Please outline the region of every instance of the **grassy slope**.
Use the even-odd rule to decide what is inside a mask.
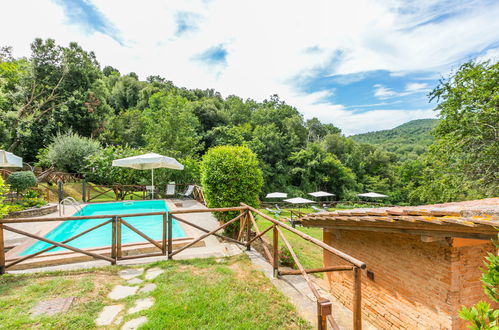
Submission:
[[[125,316],[124,321],[143,315],[147,316],[149,321],[141,329],[177,329],[192,328],[203,329],[232,328],[236,329],[299,328],[310,328],[309,324],[299,317],[294,308],[275,288],[261,272],[254,270],[249,259],[244,255],[223,259],[220,263],[213,259],[198,259],[186,261],[164,261],[146,265],[145,268],[158,267],[165,269],[165,273],[153,280],[158,286],[151,294],[156,302],[151,309]],[[107,295],[115,284],[125,284],[116,274],[120,267],[112,266],[99,269],[76,272],[44,273],[23,275],[8,275],[0,277],[0,328],[37,328],[90,329],[95,328],[94,321],[104,306],[118,303],[108,299]],[[60,315],[30,318],[29,310],[41,300],[76,295],[76,299],[68,313]],[[128,307],[133,306],[136,300],[143,298],[148,294],[137,294],[118,302]]]

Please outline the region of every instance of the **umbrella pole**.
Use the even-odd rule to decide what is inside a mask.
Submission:
[[[154,168],[152,168],[152,174],[151,172],[152,178],[152,195],[151,193],[152,198],[150,199],[154,199]]]

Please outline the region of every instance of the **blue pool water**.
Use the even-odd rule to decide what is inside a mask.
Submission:
[[[167,212],[168,208],[165,202],[161,200],[156,200],[152,201],[140,201],[94,204],[88,205],[74,215],[79,216],[104,215],[122,215],[135,213],[156,212]],[[60,242],[106,221],[108,219],[87,219],[83,220],[65,221],[46,235],[44,237],[54,241]],[[82,236],[66,244],[79,248],[91,248],[111,245],[112,229],[111,222]],[[162,222],[162,215],[152,215],[154,216],[123,217],[124,220],[143,233],[155,240],[161,240],[163,227]],[[124,225],[122,225],[122,244],[143,242],[147,241]],[[25,255],[37,252],[52,245],[41,241],[38,241],[25,250],[21,255]],[[185,237],[185,233],[177,222],[173,219],[172,226],[172,238]],[[48,252],[61,251],[70,251],[63,248],[57,247]]]

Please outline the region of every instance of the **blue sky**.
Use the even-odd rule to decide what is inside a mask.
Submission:
[[[323,121],[335,124],[348,134],[391,128],[413,119],[435,117],[434,103],[428,103],[428,94],[439,82],[466,61],[474,58],[499,60],[499,1],[449,0],[393,0],[389,1],[373,0],[341,1],[313,0],[302,2],[256,0],[252,1],[219,0],[155,1],[140,2],[129,0],[5,0],[3,10],[9,13],[0,22],[0,29],[7,32],[0,37],[0,45],[12,45],[16,56],[29,56],[29,42],[37,37],[54,39],[62,45],[74,40],[86,49],[95,51],[101,65],[112,65],[123,73],[136,72],[143,80],[149,75],[161,75],[179,85],[189,88],[214,88],[226,96],[233,94],[261,101],[276,93],[289,104],[296,106],[305,118],[317,117]]]

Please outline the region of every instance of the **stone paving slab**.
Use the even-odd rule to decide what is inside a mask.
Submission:
[[[67,311],[70,307],[75,297],[67,297],[65,298],[58,298],[47,300],[40,301],[37,305],[32,308],[31,313],[30,311],[31,316],[46,315],[53,315],[59,313],[63,313]]]
[[[110,306],[105,306],[104,308],[99,315],[99,316],[96,320],[96,324],[97,326],[101,326],[110,325],[116,317],[121,311],[125,307],[122,305],[114,305]]]
[[[154,291],[156,288],[156,284],[150,283],[149,283],[145,285],[139,290],[139,293],[148,293]]]
[[[131,269],[127,269],[123,270],[118,273],[120,277],[126,280],[129,280],[141,275],[144,271],[144,269],[142,268],[135,269],[133,268]]]
[[[154,305],[154,299],[149,297],[150,298],[141,299],[137,300],[135,306],[131,307],[127,312],[128,314],[132,314],[143,310],[148,309]]]
[[[147,317],[144,316],[130,320],[125,323],[121,329],[124,330],[134,330],[141,326],[143,324],[147,322]]]
[[[152,268],[148,270],[147,271],[145,276],[146,280],[151,280],[155,279],[155,278],[165,272],[163,271],[165,270],[158,268]]]
[[[137,286],[128,286],[116,285],[108,295],[109,298],[115,300],[119,300],[135,294],[137,292],[138,288]]]
[[[133,278],[133,279],[126,281],[129,283],[127,284],[131,284],[134,285],[143,283],[143,280],[137,278]]]

